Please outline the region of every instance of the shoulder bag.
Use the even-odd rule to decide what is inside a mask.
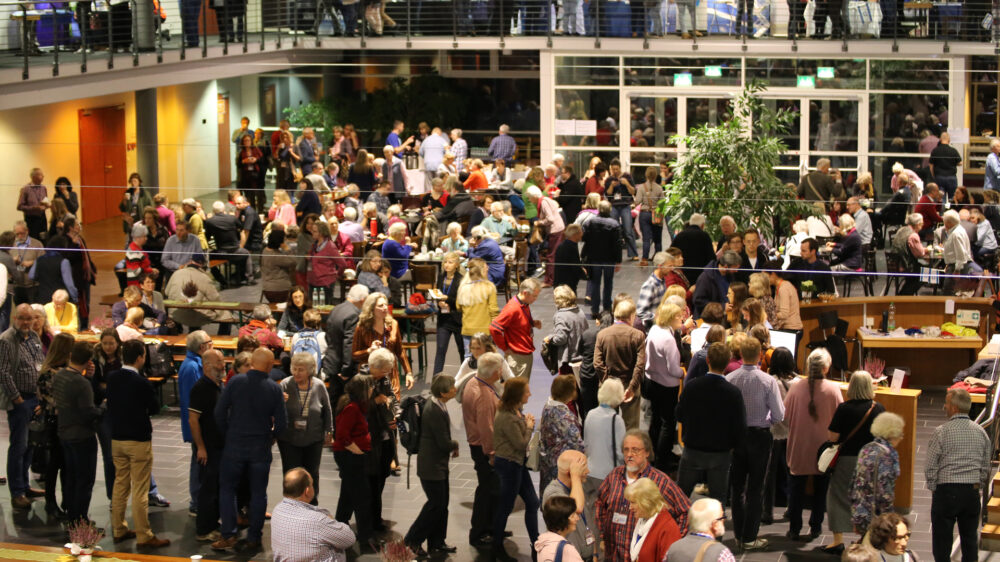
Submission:
[[[817,464],[820,472],[826,474],[830,472],[835,466],[839,457],[840,449],[841,445],[851,439],[855,434],[865,423],[870,416],[874,408],[875,402],[873,399],[872,404],[864,416],[843,441],[835,444],[829,441],[824,442],[820,447],[817,453]]]
[[[525,467],[533,471],[538,471],[540,462],[540,431],[533,431],[528,444],[527,455],[525,462]]]

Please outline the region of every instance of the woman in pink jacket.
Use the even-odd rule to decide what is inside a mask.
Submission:
[[[543,519],[547,528],[547,532],[540,535],[534,545],[537,555],[537,562],[554,562],[561,549],[563,562],[584,562],[577,549],[567,541],[566,537],[575,530],[579,517],[576,507],[576,502],[571,496],[553,496],[544,502],[542,509]]]
[[[308,262],[309,269],[307,279],[311,289],[321,289],[324,296],[324,304],[332,304],[333,292],[332,285],[338,281],[340,272],[350,267],[349,263],[342,256],[336,245],[332,240],[328,224],[317,220],[313,226],[313,237],[314,241],[309,251]]]

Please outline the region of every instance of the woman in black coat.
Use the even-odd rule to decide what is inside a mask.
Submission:
[[[448,252],[442,262],[442,269],[436,284],[436,289],[447,296],[446,300],[438,302],[439,312],[437,322],[437,348],[434,365],[434,375],[443,372],[450,338],[454,337],[459,353],[459,361],[463,360],[466,354],[462,332],[462,315],[457,309],[456,300],[458,288],[464,278],[459,271],[460,255],[456,252]]]

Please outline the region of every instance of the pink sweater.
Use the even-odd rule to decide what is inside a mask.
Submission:
[[[534,544],[538,562],[554,562],[559,545],[564,539],[561,535],[551,532],[547,532],[541,534]],[[562,560],[565,562],[583,562],[582,558],[576,549],[571,544],[567,543],[563,550],[563,555]]]

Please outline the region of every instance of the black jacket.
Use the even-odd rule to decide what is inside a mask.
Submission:
[[[584,273],[577,243],[569,240],[563,240],[556,250],[555,257],[554,278],[553,286],[567,285],[575,291],[580,280],[584,277]]]
[[[325,328],[327,347],[322,362],[322,369],[329,379],[333,379],[338,374],[346,376],[353,375],[355,368],[352,355],[353,336],[359,317],[359,309],[353,304],[349,302],[344,302],[334,307],[328,316]]]
[[[622,235],[620,226],[616,221],[609,217],[596,216],[585,224],[583,239],[584,244],[582,259],[589,264],[614,264],[621,263],[622,257],[622,249],[621,245]]]
[[[454,195],[450,195],[444,208],[436,212],[435,215],[440,224],[445,224],[449,222],[460,222],[463,220],[469,220],[476,209],[475,204],[471,197],[468,193],[455,193]]]
[[[683,271],[692,284],[696,282],[704,267],[716,258],[711,236],[698,226],[687,225],[675,236],[671,245],[681,250],[684,262]]]
[[[434,481],[447,480],[449,472],[449,460],[453,450],[457,450],[458,444],[451,436],[449,414],[445,411],[432,400],[428,399],[423,408],[421,418],[421,429],[419,447],[417,455],[417,474],[420,479]]]
[[[559,185],[560,193],[557,202],[564,212],[566,221],[572,223],[581,210],[585,195],[584,188],[575,174]]]
[[[438,313],[438,326],[454,332],[460,332],[462,325],[462,314],[458,309],[456,299],[459,286],[463,280],[463,276],[460,273],[456,272],[447,291],[445,289],[445,283],[446,277],[443,271],[438,276],[436,288],[446,294],[447,298],[446,301],[449,308],[449,313]]]
[[[833,248],[831,264],[842,264],[846,267],[853,269],[861,268],[863,262],[861,238],[857,230],[852,230],[849,234],[843,237]]]
[[[693,313],[695,318],[700,318],[701,312],[707,304],[714,302],[724,304],[727,302],[727,295],[730,279],[726,278],[719,272],[717,262],[713,261],[706,266],[704,274],[700,276],[693,295],[693,300],[694,308]]]
[[[756,271],[766,268],[768,257],[767,252],[762,244],[757,247],[757,258],[756,265],[752,267],[749,260],[749,257],[745,250],[740,254],[742,261],[740,268],[736,275],[736,279],[745,283],[749,283],[750,275]]]
[[[704,375],[691,380],[687,383],[676,407],[675,414],[677,421],[683,424],[683,438],[685,446],[697,451],[720,452],[731,450],[743,441],[747,430],[746,414],[741,391],[723,377],[718,375]]]

